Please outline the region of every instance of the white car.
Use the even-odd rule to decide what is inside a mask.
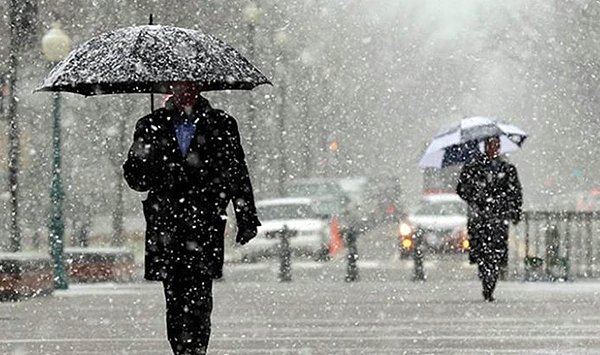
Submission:
[[[242,261],[254,261],[261,257],[272,257],[278,255],[280,240],[279,233],[286,228],[292,233],[289,242],[291,250],[294,255],[310,256],[319,259],[323,258],[327,255],[330,230],[329,220],[317,214],[313,209],[311,199],[305,198],[281,198],[256,201],[256,207],[262,225],[258,227],[257,236],[247,244],[242,247]]]
[[[401,238],[401,244],[404,249],[412,247],[411,240],[418,231],[422,232],[423,241],[426,247],[431,250],[439,252],[448,251],[457,251],[461,252],[468,249],[468,241],[465,233],[467,221],[467,204],[455,194],[434,194],[424,196],[416,209],[412,212],[401,222],[399,230]]]

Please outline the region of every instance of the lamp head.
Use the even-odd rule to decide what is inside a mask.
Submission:
[[[62,60],[67,56],[71,49],[72,42],[66,33],[62,30],[59,22],[52,23],[51,28],[42,38],[42,51],[46,59],[50,62],[58,62]]]

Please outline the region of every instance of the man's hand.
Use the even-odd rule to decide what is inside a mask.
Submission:
[[[516,225],[521,221],[521,212],[520,210],[516,210],[511,212],[511,219],[513,224]]]
[[[243,245],[247,243],[257,235],[257,227],[255,226],[238,226],[238,231],[236,237],[236,243]]]

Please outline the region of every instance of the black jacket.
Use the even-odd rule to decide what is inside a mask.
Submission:
[[[173,109],[160,109],[138,120],[135,130],[134,140],[123,168],[126,181],[132,189],[142,192],[149,191],[147,199],[142,202],[146,222],[145,267],[145,278],[149,280],[162,280],[171,275],[186,273],[217,278],[222,276],[224,249],[224,232],[226,220],[226,209],[229,201],[233,201],[238,228],[259,226],[251,185],[236,120],[222,111],[211,108],[206,99],[200,98],[194,110],[196,129],[186,156],[182,155],[176,138],[174,121],[180,119],[183,114]]]
[[[483,223],[497,221],[511,221],[516,222],[520,221],[522,201],[522,189],[518,177],[516,168],[511,164],[499,158],[490,159],[483,155],[464,165],[460,175],[457,187],[457,193],[469,206],[469,222]]]
[[[520,221],[522,201],[522,190],[515,166],[499,158],[490,159],[482,155],[464,165],[460,175],[457,190],[459,196],[468,203],[469,209],[467,228],[470,241],[469,259],[471,263],[478,263],[484,256],[484,260],[495,260],[502,265],[506,265],[508,261],[508,221],[516,222]]]

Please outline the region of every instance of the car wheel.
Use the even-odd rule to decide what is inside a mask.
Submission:
[[[326,261],[330,260],[328,248],[324,247],[323,247],[316,253],[315,258],[314,256],[315,261]]]
[[[400,248],[399,251],[399,259],[404,260],[408,259],[412,257],[412,250],[410,250],[408,251],[402,248]]]

